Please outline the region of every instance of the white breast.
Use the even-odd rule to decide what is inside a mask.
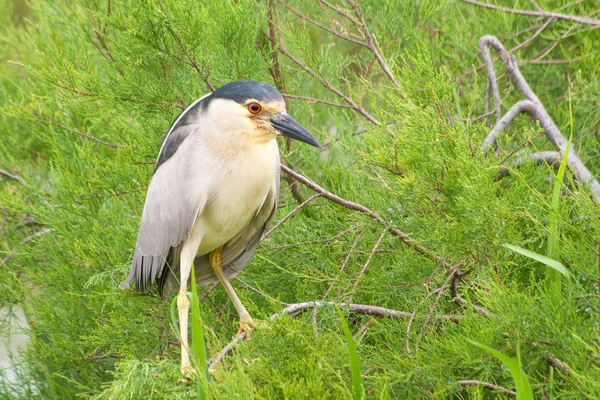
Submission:
[[[250,146],[236,146],[227,154],[208,155],[206,149],[207,143],[199,143],[197,152],[191,165],[191,183],[195,190],[209,190],[207,205],[200,213],[192,230],[192,234],[200,243],[197,254],[205,254],[225,244],[245,228],[261,207],[273,186],[276,175],[278,152],[277,144],[275,140],[259,144],[255,143]]]

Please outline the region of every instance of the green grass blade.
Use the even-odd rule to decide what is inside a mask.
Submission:
[[[364,390],[360,368],[360,363],[356,346],[352,335],[345,318],[340,308],[336,304],[336,308],[340,318],[342,329],[344,333],[348,347],[351,364],[351,369],[353,392],[353,400],[359,400],[364,399]]]
[[[520,363],[494,349],[475,341],[469,340],[469,342],[475,346],[488,352],[500,360],[509,370],[515,384],[518,400],[534,400],[533,391],[530,384],[528,376],[523,371],[520,365]],[[518,357],[520,360],[520,356],[518,353]]]
[[[192,329],[192,356],[197,375],[197,399],[208,399],[208,390],[207,386],[208,378],[208,369],[206,359],[205,343],[204,341],[202,324],[200,315],[194,267],[192,266],[191,273],[192,283],[191,285],[192,293],[191,309],[192,313],[192,321],[191,325]]]
[[[526,249],[514,245],[508,244],[504,244],[503,246],[515,252],[542,263],[547,266],[558,272],[567,278],[570,278],[570,273],[562,263],[551,258],[547,257]]]
[[[570,129],[571,128],[570,136],[565,149],[563,152],[558,172],[554,180],[548,228],[548,234],[546,256],[555,260],[560,260],[560,245],[559,241],[560,235],[560,226],[559,221],[560,211],[559,207],[560,203],[560,193],[563,181],[572,140],[573,132],[573,117],[571,100],[570,85],[569,87],[568,99],[569,103]],[[554,271],[549,271],[547,275],[546,284],[548,292],[556,299],[559,299],[561,294],[561,285],[560,276]]]

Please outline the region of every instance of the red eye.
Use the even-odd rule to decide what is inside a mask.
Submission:
[[[262,111],[262,107],[257,103],[251,103],[249,104],[248,105],[248,110],[253,114],[257,114],[261,112]]]

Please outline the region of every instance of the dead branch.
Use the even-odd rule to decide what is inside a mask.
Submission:
[[[300,204],[296,207],[289,213],[279,221],[270,229],[262,236],[261,240],[265,239],[274,231],[288,219],[292,217],[294,215],[302,208],[313,200],[317,198],[322,196],[322,194],[318,193],[316,193]]]
[[[337,240],[344,235],[359,228],[359,226],[355,226],[347,229],[335,235],[336,236],[321,239],[317,239],[308,241],[299,242],[264,248],[259,247],[256,251],[269,250],[285,249],[299,246],[303,246],[308,244],[321,243],[327,243],[332,242]]]
[[[379,125],[382,123],[372,116],[363,108],[359,105],[350,97],[344,94],[325,79],[311,69],[302,61],[293,56],[281,43],[279,46],[279,51],[283,54],[295,64],[297,65],[310,75],[316,79],[328,90],[334,93],[350,106],[351,108],[374,124]]]
[[[258,294],[268,299],[273,302],[277,303],[283,306],[289,306],[289,303],[287,303],[280,301],[265,293],[254,287],[242,280],[238,277],[233,278],[241,283],[244,286]]]
[[[511,163],[511,168],[518,168],[522,165],[529,161],[536,162],[534,163],[541,164],[545,163],[554,167],[558,167],[560,164],[562,156],[559,152],[551,151],[544,151],[542,152],[538,152],[531,154],[526,157],[520,157],[515,160]],[[502,178],[509,175],[510,171],[508,167],[501,167],[498,173]]]
[[[285,98],[294,99],[306,101],[310,103],[315,102],[321,103],[336,107],[352,109],[354,108],[348,105],[339,104],[332,102],[316,98],[307,97],[288,94],[283,94],[284,99]]]
[[[460,1],[481,7],[513,14],[536,17],[547,18],[551,18],[592,25],[596,26],[600,26],[600,20],[598,20],[586,17],[576,16],[569,15],[546,11],[539,9],[536,11],[529,11],[498,6],[473,0],[462,0]]]
[[[3,175],[20,183],[24,185],[27,183],[20,177],[16,174],[11,173],[7,171],[0,169],[0,175]]]
[[[37,238],[52,232],[54,232],[55,228],[45,228],[31,235],[19,242],[18,247],[19,247]],[[2,265],[6,265],[6,264],[13,256],[16,249],[13,249],[2,261]]]
[[[484,36],[479,41],[482,54],[488,68],[488,78],[495,89],[494,94],[497,110],[500,106],[499,94],[497,97],[497,85],[496,78],[488,47],[492,47],[499,55],[513,82],[527,99],[518,102],[510,108],[508,112],[498,120],[484,141],[482,147],[485,149],[496,143],[496,138],[519,113],[524,112],[539,123],[551,142],[561,154],[566,150],[567,142],[538,98],[529,86],[520,71],[515,57],[510,55],[496,37],[490,36]],[[585,166],[572,146],[567,156],[567,162],[574,171],[577,178],[582,184],[589,185],[594,200],[600,203],[600,184]]]
[[[507,389],[506,388],[489,383],[476,380],[459,380],[458,383],[462,386],[480,386],[485,388],[489,390],[502,392],[510,397],[517,397],[517,393],[515,391]]]
[[[297,16],[302,19],[319,28],[324,30],[329,33],[337,37],[347,41],[364,47],[368,47],[368,43],[353,38],[348,35],[345,35],[330,28],[304,15],[297,10],[293,8],[283,1],[281,0],[277,0],[277,2]]]
[[[285,315],[290,315],[292,318],[300,315],[305,311],[312,308],[320,308],[326,306],[331,306],[336,305],[351,313],[377,316],[380,317],[386,317],[396,319],[409,317],[411,313],[371,305],[359,304],[337,303],[329,301],[325,302],[317,301],[307,302],[290,304],[282,310],[270,316],[269,319],[272,322]],[[215,355],[212,359],[208,361],[209,366],[209,370],[212,374],[221,360],[238,344],[246,339],[246,332],[243,332],[238,335],[229,343]],[[443,320],[457,321],[461,317],[456,315],[441,315],[436,317]]]
[[[386,226],[374,245],[370,254],[369,255],[354,284],[349,297],[348,298],[348,303],[352,303],[351,302],[358,286],[360,280],[366,271],[370,263],[373,256],[377,250],[388,229]]]
[[[115,148],[121,147],[117,144],[110,143],[84,133],[68,127],[62,125],[48,118],[44,118],[45,121],[50,124],[67,131],[73,133],[74,133],[84,138],[91,140],[108,147]]]
[[[369,217],[383,226],[388,227],[391,232],[403,242],[416,251],[427,258],[434,261],[438,264],[450,269],[451,265],[443,259],[417,243],[409,236],[395,227],[389,227],[389,224],[385,221],[375,212],[360,204],[348,201],[324,189],[309,179],[281,164],[281,170],[286,174],[290,175],[299,182],[316,192],[320,193],[327,199],[348,209],[360,212],[365,214]]]

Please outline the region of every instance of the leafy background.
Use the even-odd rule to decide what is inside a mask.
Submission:
[[[448,289],[449,269],[415,252],[367,216],[321,198],[311,201],[265,240],[234,286],[252,315],[264,321],[287,303],[324,299],[377,305],[413,313],[413,318],[392,319],[346,314],[356,341],[366,393],[369,398],[491,398],[501,396],[480,386],[464,387],[457,381],[471,379],[514,388],[510,373],[498,360],[468,342],[473,339],[516,359],[518,346],[523,368],[539,398],[600,398],[600,366],[598,296],[600,208],[567,172],[558,211],[553,215],[551,196],[556,170],[546,165],[525,165],[498,180],[499,165],[535,151],[552,149],[539,126],[526,117],[519,117],[500,138],[500,156],[487,156],[479,148],[490,128],[485,119],[486,76],[477,44],[481,35],[496,35],[508,50],[524,43],[515,53],[524,75],[565,136],[573,130],[573,145],[594,175],[600,175],[600,89],[597,27],[558,19],[536,34],[545,19],[508,14],[453,0],[363,0],[359,8],[399,87],[385,75],[369,50],[324,31],[306,19],[312,19],[344,35],[357,34],[352,23],[321,2],[141,0],[0,2],[0,168],[18,175],[25,183],[0,177],[0,257],[11,257],[0,268],[0,305],[22,304],[30,322],[30,344],[19,364],[17,384],[0,380],[0,395],[9,398],[92,398],[97,399],[192,398],[196,388],[179,383],[179,345],[170,325],[169,308],[154,291],[145,296],[117,289],[129,268],[145,192],[162,136],[181,109],[213,88],[237,79],[254,79],[285,87],[285,93],[347,105],[322,82],[351,97],[362,111],[289,97],[290,113],[325,144],[322,152],[301,144],[280,142],[285,162],[342,198],[367,206],[439,258],[468,274],[457,289],[468,305],[459,308]],[[350,362],[335,308],[325,308],[296,318],[282,317],[255,332],[250,340],[226,358],[208,388],[214,398],[351,398]],[[546,268],[501,246],[509,242],[544,254],[552,217],[560,223],[560,260],[572,274],[558,301],[545,289]],[[217,353],[237,330],[237,315],[223,290],[217,286],[200,304],[209,355]],[[597,15],[595,1],[539,0],[544,9],[580,16]],[[521,97],[506,75],[498,72],[504,111]],[[283,182],[278,221],[298,205],[287,182]],[[531,2],[495,0],[496,5],[532,10]],[[549,354],[567,364],[571,372],[568,376],[548,363]],[[305,200],[314,193],[298,186],[295,194]],[[458,323],[435,317],[444,314],[461,316]],[[491,317],[474,311],[472,305],[485,308]],[[23,245],[23,239],[45,231]]]

